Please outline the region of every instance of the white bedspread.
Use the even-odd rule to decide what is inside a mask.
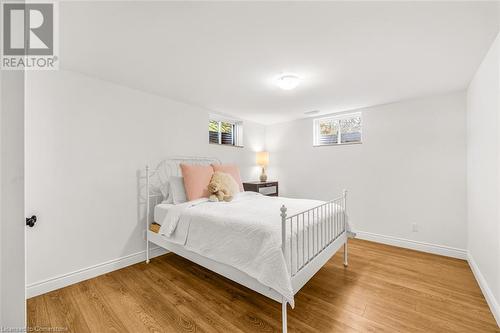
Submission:
[[[321,205],[324,201],[264,196],[254,192],[241,192],[230,202],[209,202],[206,198],[172,206],[161,222],[160,234],[164,235],[173,242],[183,245],[189,250],[216,261],[233,266],[281,294],[293,308],[294,304],[292,285],[289,270],[295,269],[286,263],[281,248],[281,228],[280,207],[284,204],[287,208],[287,215],[290,216],[305,210]],[[287,231],[288,242],[301,244],[302,239],[293,240]],[[306,239],[312,239],[313,233],[310,238],[306,233]],[[304,235],[299,228],[298,235]],[[304,255],[301,250],[299,257]]]

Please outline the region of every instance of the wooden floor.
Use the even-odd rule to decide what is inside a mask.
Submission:
[[[289,332],[500,332],[492,316],[469,267],[465,261],[422,253],[354,239],[350,244],[350,265],[346,270],[342,264],[341,252],[336,254],[303,288],[295,297],[296,310],[289,310]],[[31,327],[65,327],[71,332],[271,332],[281,330],[281,305],[173,254],[153,259],[149,265],[141,263],[58,290],[28,300],[28,322]]]

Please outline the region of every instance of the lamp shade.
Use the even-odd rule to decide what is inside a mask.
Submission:
[[[262,151],[264,152],[258,152],[256,156],[256,160],[257,164],[263,167],[267,166],[269,162],[269,153],[266,151]]]

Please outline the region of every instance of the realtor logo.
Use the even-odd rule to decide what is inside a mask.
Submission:
[[[3,23],[1,68],[14,70],[33,69],[57,69],[58,65],[58,58],[56,54],[56,25],[55,14],[56,4],[50,2],[22,3],[11,2],[2,4],[2,19]]]

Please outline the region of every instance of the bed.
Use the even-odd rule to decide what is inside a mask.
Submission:
[[[215,272],[268,297],[282,304],[282,331],[287,332],[287,304],[294,308],[294,296],[311,277],[342,247],[344,251],[344,264],[347,268],[348,236],[352,236],[348,226],[346,210],[346,190],[338,198],[328,201],[274,197],[270,197],[254,192],[244,192],[237,194],[231,202],[211,202],[204,198],[177,204],[162,203],[161,188],[171,176],[180,176],[180,163],[193,164],[210,164],[221,163],[217,159],[194,157],[178,157],[164,160],[154,169],[146,168],[146,262],[149,262],[150,242]],[[152,223],[159,227],[152,231],[150,227]]]

